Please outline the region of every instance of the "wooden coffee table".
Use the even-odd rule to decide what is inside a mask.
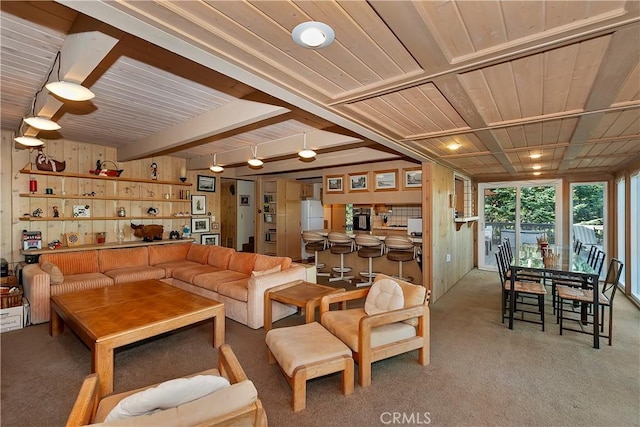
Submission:
[[[92,350],[92,372],[99,374],[101,394],[103,396],[113,391],[114,365],[114,349],[209,319],[213,321],[213,346],[217,348],[224,343],[225,325],[224,304],[183,290],[157,280],[145,280],[59,295],[51,297],[51,311],[50,334],[56,336],[62,334],[65,323]]]
[[[320,303],[322,297],[329,294],[346,291],[344,288],[337,288],[299,280],[291,282],[268,289],[264,295],[264,330],[269,331],[272,326],[272,301],[277,301],[284,304],[288,304],[305,309],[305,323],[310,323],[315,321],[315,308],[319,307]],[[346,308],[346,302],[342,302],[342,308]]]

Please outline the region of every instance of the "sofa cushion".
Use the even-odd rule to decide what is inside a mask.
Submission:
[[[59,285],[51,286],[51,296],[64,294],[66,293],[84,290],[106,287],[114,284],[114,280],[111,278],[101,273],[87,273],[72,275],[66,275],[63,283]]]
[[[56,265],[65,276],[78,274],[91,273],[95,273],[99,272],[98,251],[80,251],[78,252],[43,254],[39,257],[39,262],[40,266],[45,262],[49,262]]]
[[[102,273],[116,269],[122,268],[142,266],[149,266],[149,259],[148,250],[146,246],[143,247],[129,248],[116,249],[100,250],[98,254],[100,270]]]
[[[50,285],[58,285],[64,282],[64,276],[62,272],[59,267],[52,263],[48,262],[44,262],[39,266],[42,270],[49,274],[50,278]]]
[[[194,278],[198,276],[203,274],[216,272],[221,271],[220,269],[207,264],[196,264],[188,266],[175,269],[172,274],[172,277],[187,283],[194,283]]]
[[[239,280],[248,279],[248,275],[230,270],[220,270],[220,271],[201,274],[198,275],[193,278],[191,283],[197,286],[217,292],[221,283],[230,282],[234,282]]]
[[[208,375],[198,375],[190,378],[180,378],[164,382],[154,387],[133,394],[123,399],[110,411],[105,420],[106,422],[143,415],[151,414],[157,411],[175,407],[203,397],[223,388],[230,386],[229,382],[225,377]]]
[[[119,284],[152,279],[163,279],[165,276],[165,269],[157,266],[138,266],[134,267],[119,268],[105,272],[104,274],[114,279],[115,284]]]
[[[187,261],[186,259],[182,259],[184,260],[166,262],[164,263],[160,263],[153,266],[158,267],[165,269],[165,277],[174,277],[174,272],[179,269],[189,267],[198,267],[203,266],[200,264],[193,261]]]
[[[208,264],[221,269],[228,269],[229,263],[231,256],[235,253],[235,249],[219,246],[210,246],[209,253],[207,262]]]
[[[282,271],[287,270],[291,265],[292,259],[288,257],[278,257],[265,255],[261,254],[257,254],[253,271],[259,271],[266,270],[276,266],[276,265],[280,265]]]
[[[251,253],[235,252],[231,257],[229,264],[229,269],[237,272],[243,273],[249,276],[254,269],[257,254]]]
[[[155,265],[178,261],[183,261],[187,259],[187,255],[193,243],[182,243],[180,244],[152,245],[148,247],[149,255],[149,265]]]
[[[188,251],[186,259],[190,261],[197,262],[201,264],[206,264],[207,262],[209,251],[211,246],[193,243]]]
[[[217,293],[224,296],[231,298],[238,301],[247,302],[248,300],[248,287],[249,277],[238,280],[219,282],[217,288]]]

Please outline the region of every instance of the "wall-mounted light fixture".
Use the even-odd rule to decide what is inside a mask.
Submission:
[[[253,147],[249,147],[251,148],[252,156],[252,158],[248,160],[248,164],[253,167],[259,167],[263,165],[263,161],[257,158],[257,145]]]
[[[210,168],[211,171],[215,173],[219,173],[224,171],[224,168],[221,166],[217,164],[217,153],[214,153],[213,156],[213,164]]]
[[[315,157],[317,153],[313,150],[312,149],[308,149],[306,145],[306,133],[303,133],[303,148],[298,153],[299,156],[304,159],[310,159]]]
[[[303,48],[314,49],[320,49],[328,46],[335,40],[335,32],[330,26],[321,22],[309,21],[297,25],[292,32],[292,37],[295,43]]]

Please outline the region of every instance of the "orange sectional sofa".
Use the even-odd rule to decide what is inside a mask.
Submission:
[[[224,303],[226,317],[255,329],[263,327],[264,293],[269,288],[296,280],[306,280],[306,268],[287,257],[277,257],[251,253],[238,252],[233,249],[216,246],[193,243],[172,244],[144,246],[132,248],[105,249],[71,252],[48,253],[41,255],[37,264],[29,264],[23,268],[22,275],[24,294],[29,301],[31,323],[42,323],[50,320],[50,297],[65,293],[148,279],[157,279],[183,289]],[[281,319],[295,312],[295,308],[273,302],[273,320]]]

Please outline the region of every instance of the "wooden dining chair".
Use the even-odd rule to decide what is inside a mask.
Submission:
[[[564,321],[569,320],[576,321],[582,326],[586,326],[593,323],[593,311],[587,312],[586,323],[582,312],[578,312],[573,304],[565,304],[565,302],[585,304],[592,308],[594,299],[593,289],[578,288],[570,286],[558,285],[557,289],[560,336],[563,334],[563,330],[569,330],[582,333],[593,334],[588,329],[586,330],[582,327],[579,329],[573,329],[564,326]],[[612,346],[613,304],[613,300],[617,289],[624,265],[622,262],[615,258],[612,258],[609,264],[606,277],[602,285],[602,289],[598,295],[598,303],[600,307],[599,322],[601,331],[604,332],[604,308],[608,308],[609,313],[608,320],[608,335],[600,335],[609,339],[609,345]],[[576,313],[580,316],[566,317],[564,314],[568,312]]]

